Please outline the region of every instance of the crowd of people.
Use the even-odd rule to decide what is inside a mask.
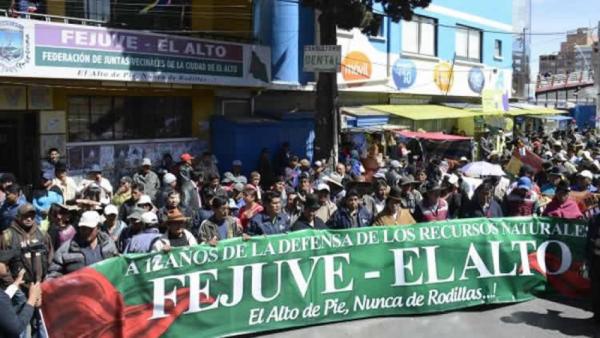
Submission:
[[[231,171],[220,173],[214,155],[207,152],[196,158],[187,153],[180,156],[178,163],[163,161],[155,166],[148,157],[142,160],[138,171],[119,179],[117,188],[104,176],[101,168],[95,165],[79,183],[72,178],[57,149],[50,149],[37,187],[30,196],[25,196],[16,176],[7,172],[0,177],[0,279],[6,292],[0,294],[3,309],[0,318],[0,331],[2,336],[18,336],[31,323],[32,332],[41,332],[33,309],[41,303],[40,282],[67,274],[84,267],[121,254],[169,251],[173,248],[201,244],[216,246],[219,241],[235,237],[267,236],[308,229],[345,229],[373,226],[405,225],[459,218],[524,216],[539,215],[570,219],[585,218],[581,205],[571,198],[573,192],[589,192],[592,200],[600,187],[600,140],[593,131],[583,133],[562,133],[529,135],[515,140],[512,146],[487,152],[483,161],[505,167],[515,152],[535,154],[543,161],[539,169],[522,164],[517,175],[486,175],[471,178],[463,169],[472,162],[469,158],[447,159],[431,154],[427,157],[415,157],[405,149],[384,159],[375,143],[363,157],[355,151],[342,155],[339,163],[332,165],[300,158],[291,153],[287,144],[282,147],[274,163],[262,154],[258,169],[245,176],[244,164],[238,159],[231,164]],[[4,308],[12,303],[19,305],[13,313]],[[592,241],[598,236],[591,231]]]

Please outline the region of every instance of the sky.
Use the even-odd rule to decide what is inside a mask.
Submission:
[[[600,0],[532,0],[532,33],[547,32],[566,32],[581,27],[596,27],[600,18]],[[531,61],[532,75],[537,75],[539,66],[539,55],[560,51],[560,42],[567,40],[565,35],[532,35],[531,48],[532,56]]]

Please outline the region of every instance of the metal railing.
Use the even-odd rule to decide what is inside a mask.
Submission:
[[[15,18],[31,19],[49,22],[57,22],[69,24],[91,25],[96,26],[107,26],[109,22],[105,21],[82,18],[70,17],[30,12],[23,12],[6,9],[0,9],[0,16]]]

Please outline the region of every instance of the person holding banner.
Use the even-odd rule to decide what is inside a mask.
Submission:
[[[533,190],[533,184],[530,178],[526,176],[522,176],[516,183],[516,187],[504,198],[504,214],[511,217],[518,216],[531,216],[537,214],[539,210],[538,195]]]
[[[212,201],[212,205],[213,215],[209,218],[203,221],[199,229],[198,235],[200,243],[207,243],[214,246],[218,241],[242,236],[243,229],[238,219],[229,215],[228,201],[221,197],[217,196]]]
[[[350,190],[346,195],[342,207],[338,208],[331,218],[328,223],[328,227],[332,229],[346,229],[371,226],[372,220],[372,216],[364,206],[359,202],[360,198],[358,192],[355,190]]]
[[[327,227],[325,223],[322,219],[316,216],[318,211],[321,207],[318,196],[314,194],[308,194],[305,201],[303,211],[301,215],[297,221],[291,226],[291,231],[296,231],[308,229],[326,229]]]
[[[441,188],[437,183],[429,181],[425,186],[425,193],[423,197],[423,200],[418,203],[415,213],[415,219],[419,222],[429,222],[447,220],[449,213],[449,208],[447,202],[441,198]]]
[[[264,210],[260,213],[254,216],[250,221],[246,230],[246,234],[250,236],[267,235],[279,234],[288,232],[290,229],[290,221],[288,216],[282,210],[280,195],[274,192],[270,191],[265,193],[263,197]]]

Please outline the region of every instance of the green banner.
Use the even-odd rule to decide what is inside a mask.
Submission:
[[[480,305],[530,300],[539,292],[557,291],[570,296],[586,295],[590,282],[580,276],[587,228],[586,223],[545,218],[503,218],[499,219],[471,219],[393,227],[375,227],[338,231],[307,231],[267,237],[257,237],[245,242],[240,239],[222,241],[215,247],[204,245],[173,250],[166,254],[121,256],[45,284],[43,313],[50,335],[60,337],[90,335],[96,337],[179,337],[193,334],[210,337],[256,332],[379,316],[425,314]]]

